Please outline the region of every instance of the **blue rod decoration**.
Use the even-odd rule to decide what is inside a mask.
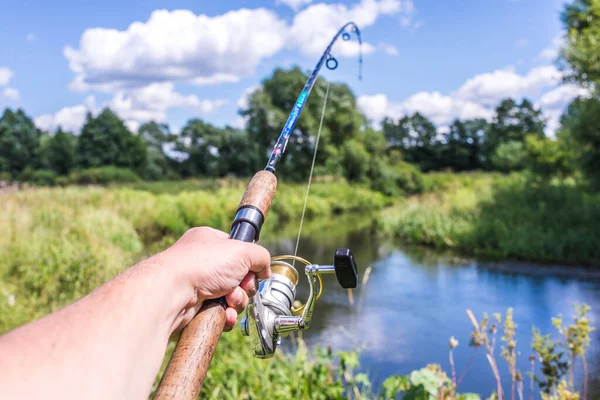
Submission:
[[[317,79],[322,66],[325,64],[328,69],[333,70],[337,68],[338,62],[331,54],[331,48],[341,35],[344,41],[350,40],[350,34],[345,30],[351,26],[351,31],[356,34],[359,45],[359,80],[362,79],[362,41],[359,29],[354,22],[349,22],[342,27],[333,38],[319,60],[315,68],[309,77],[297,100],[277,141],[265,168],[265,170],[275,173],[293,130],[309,95]]]

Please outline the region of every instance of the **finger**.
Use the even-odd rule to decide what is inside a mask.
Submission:
[[[259,279],[265,279],[269,278],[271,273],[270,268],[270,254],[265,248],[257,244],[241,242],[236,242],[236,245],[239,246],[238,251],[239,251],[240,259],[249,271],[254,272]]]
[[[244,278],[240,284],[239,286],[247,293],[248,297],[254,296],[257,293],[258,289],[258,281],[256,277],[256,274],[252,272],[248,272],[248,273]]]
[[[228,307],[226,310],[226,321],[224,331],[228,332],[231,331],[236,324],[238,314],[234,308]]]
[[[245,308],[248,302],[248,296],[242,288],[238,286],[232,291],[225,296],[228,306],[234,309],[240,314]]]

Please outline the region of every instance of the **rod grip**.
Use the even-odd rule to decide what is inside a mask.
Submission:
[[[268,171],[263,170],[256,173],[248,185],[246,190],[240,202],[238,209],[249,206],[257,208],[262,213],[264,218],[266,219],[277,185],[277,179],[275,175]]]
[[[154,396],[155,400],[179,399],[186,400],[195,400],[198,396],[226,322],[225,298],[205,301],[199,312],[183,330],[175,349],[156,391]],[[266,171],[259,171],[250,182],[238,208],[253,207],[257,209],[266,217],[276,190],[277,180],[273,173]],[[254,238],[247,235],[241,236],[242,232],[249,231],[234,228],[230,239],[252,242],[257,240],[259,232],[254,230]]]

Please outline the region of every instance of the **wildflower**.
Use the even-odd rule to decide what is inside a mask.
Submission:
[[[454,349],[455,348],[459,345],[459,341],[453,336],[451,336],[449,340],[449,345],[450,349]]]

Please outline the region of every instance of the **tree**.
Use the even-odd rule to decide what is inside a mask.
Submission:
[[[174,174],[173,167],[174,163],[165,153],[165,147],[175,140],[175,135],[171,134],[168,125],[164,124],[159,124],[153,121],[141,125],[138,130],[138,136],[144,140],[147,150],[147,162],[144,169],[140,173],[144,179],[155,180],[165,179]]]
[[[60,175],[67,175],[75,165],[75,152],[76,138],[72,134],[64,132],[60,127],[54,135],[49,137],[42,146],[42,158],[46,167]]]
[[[482,144],[490,125],[485,120],[481,119],[462,121],[457,119],[453,123],[446,134],[444,134],[443,159],[443,166],[452,168],[455,171],[465,171],[478,169],[482,167]]]
[[[561,119],[561,123],[562,129],[560,133],[561,139],[567,142],[574,151],[576,159],[583,172],[596,188],[600,189],[600,101],[594,98],[586,99],[579,98],[572,102]]]
[[[264,80],[261,87],[250,96],[247,107],[239,111],[247,120],[247,128],[250,142],[255,146],[258,155],[256,168],[263,168],[271,149],[286,123],[288,116],[295,105],[300,90],[307,80],[307,75],[297,67],[289,70],[276,69],[271,77]],[[324,118],[320,146],[321,150],[316,163],[323,166],[326,162],[332,167],[330,161],[333,157],[339,160],[338,153],[343,143],[359,136],[366,120],[357,108],[355,96],[345,84],[331,84],[329,88],[328,102]],[[308,99],[289,141],[284,159],[279,167],[285,177],[292,179],[304,179],[309,172],[325,94],[328,83],[321,77],[316,83]]]
[[[427,171],[434,170],[440,167],[439,141],[437,137],[437,130],[434,124],[424,116],[418,112],[410,116],[406,116],[394,123],[393,120],[385,119],[383,125],[384,136],[388,139],[390,149],[401,149],[407,161],[418,164],[422,171]]]
[[[566,30],[565,43],[561,52],[561,61],[568,64],[568,68],[564,68],[568,74],[568,79],[575,81],[585,86],[594,86],[589,83],[600,83],[600,0],[576,0],[566,5],[561,17],[564,26]]]
[[[488,168],[493,168],[493,158],[497,148],[501,145],[510,142],[518,142],[523,143],[528,135],[535,135],[541,138],[544,137],[545,122],[542,114],[539,109],[535,109],[532,103],[528,99],[523,99],[521,103],[517,104],[513,99],[504,99],[496,109],[496,114],[484,142],[484,150],[485,162]],[[514,147],[517,145],[510,145]]]
[[[131,133],[120,118],[106,107],[95,119],[89,112],[77,143],[77,160],[79,165],[85,168],[111,165],[133,169],[139,171],[143,171],[147,158],[147,150],[142,138]]]
[[[560,139],[554,140],[547,138],[541,138],[534,136],[528,136],[525,142],[525,150],[527,154],[527,160],[529,169],[537,176],[546,179],[556,176],[564,178],[573,172],[573,165],[574,161],[573,152],[567,145],[565,141]]]
[[[36,158],[39,148],[41,132],[37,128],[32,120],[20,109],[14,112],[7,108],[0,119],[0,171],[10,172],[14,177],[19,174],[26,168],[36,168]]]
[[[181,172],[183,176],[219,176],[218,156],[219,152],[218,143],[222,130],[199,119],[191,119],[183,128],[176,143],[176,150],[184,153],[188,156],[181,164]]]
[[[506,173],[513,171],[520,170],[525,167],[527,154],[525,150],[524,143],[520,141],[511,140],[503,143],[496,147],[495,151],[491,157],[491,163],[494,169]]]

